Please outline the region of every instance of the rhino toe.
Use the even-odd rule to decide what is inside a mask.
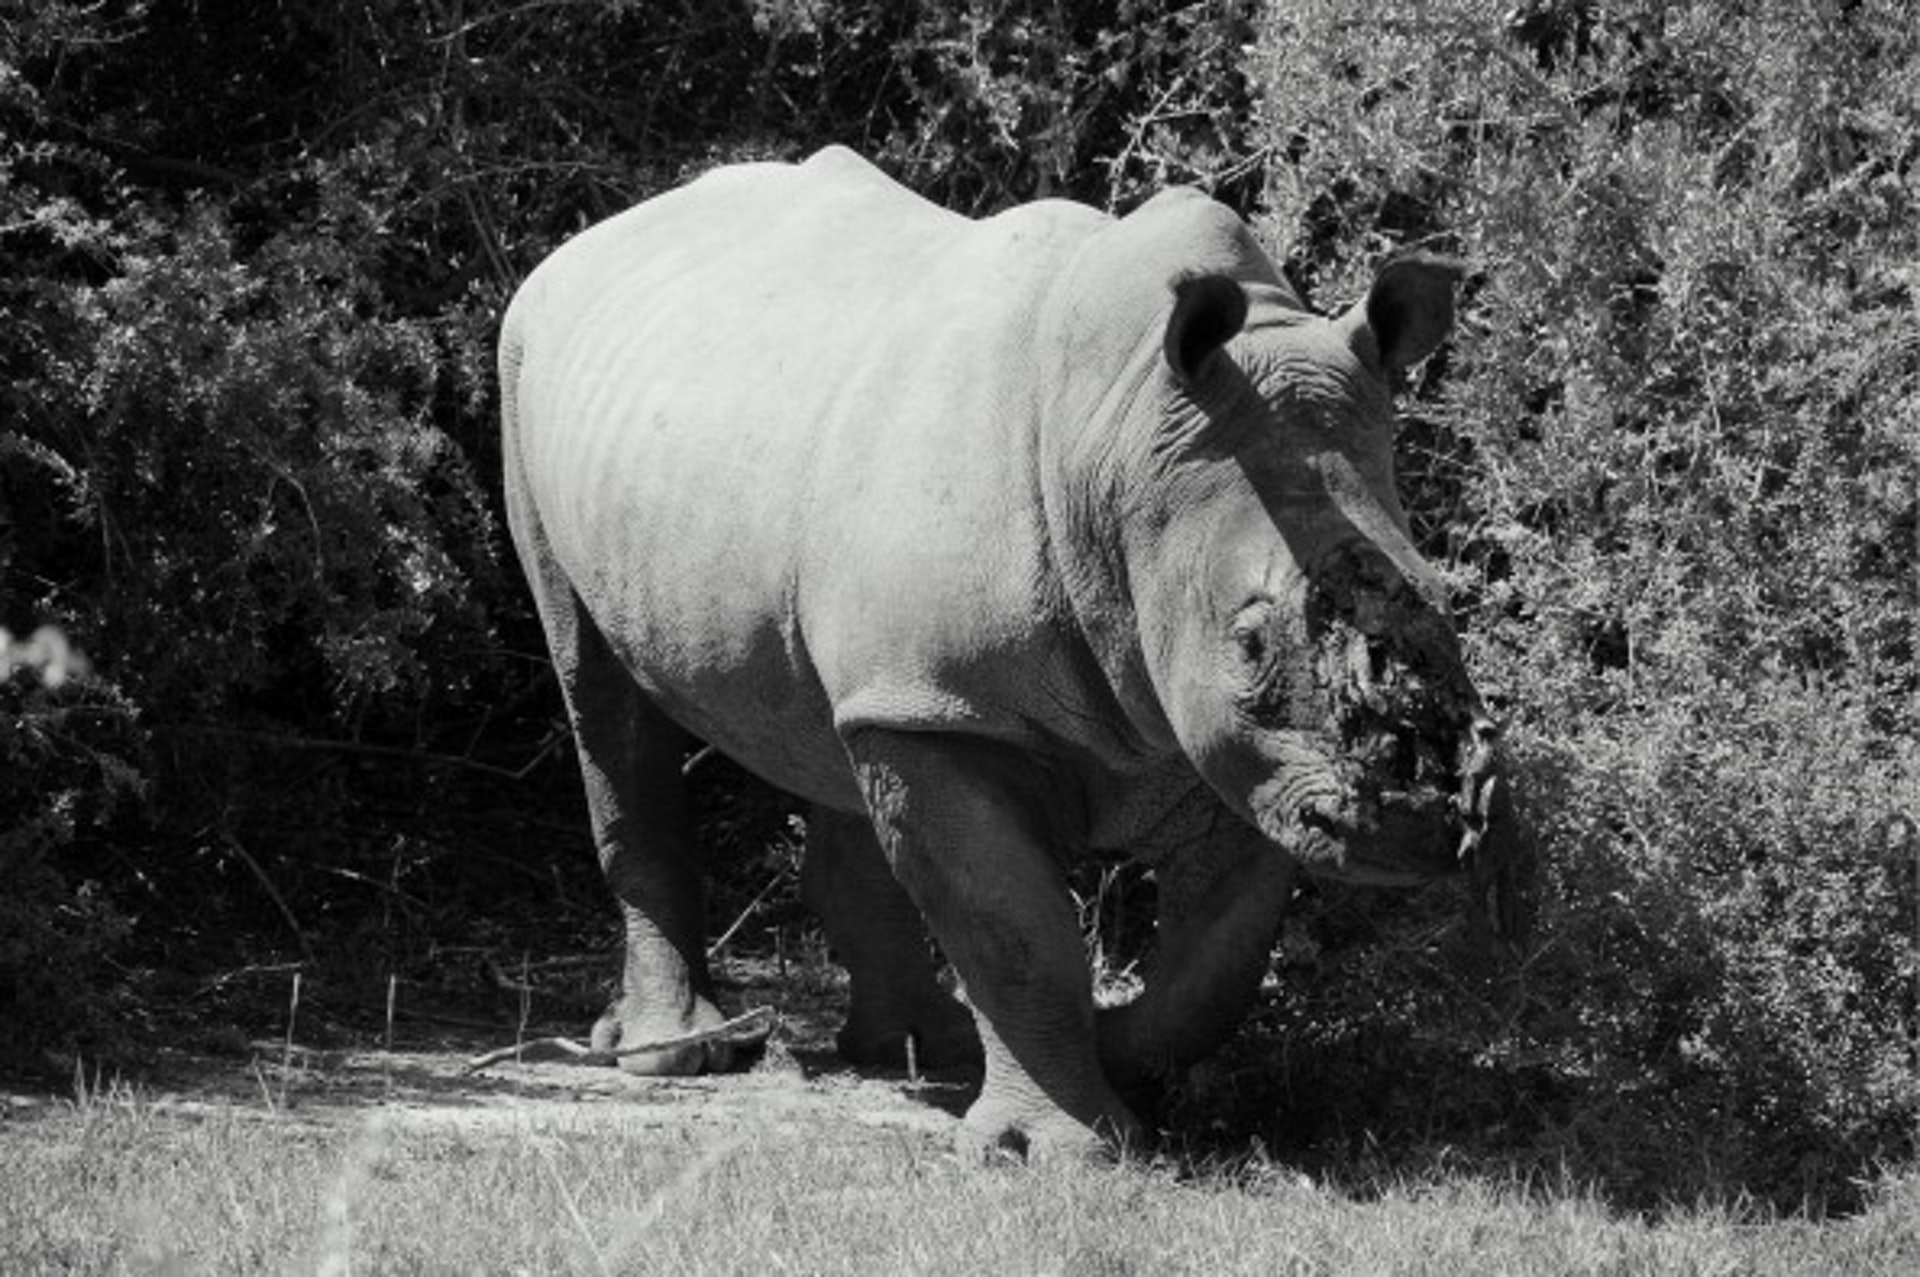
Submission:
[[[697,1036],[726,1024],[725,1017],[710,1003],[699,999],[688,1017],[630,1016],[621,1001],[615,1001],[594,1025],[590,1044],[596,1052],[611,1054],[621,1071],[640,1076],[690,1076],[731,1071],[735,1066],[739,1044],[731,1039],[701,1039]]]

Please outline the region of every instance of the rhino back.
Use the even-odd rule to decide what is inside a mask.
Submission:
[[[515,299],[507,324],[518,358],[515,423],[525,504],[536,512],[554,560],[636,677],[672,716],[776,783],[839,806],[854,803],[835,733],[871,724],[1023,736],[1034,680],[1065,684],[1078,677],[1046,560],[1035,474],[1036,311],[1063,259],[1109,219],[1076,205],[1042,203],[977,223],[936,209],[845,152],[830,151],[801,166],[754,165],[720,171],[587,231],[542,264]]]

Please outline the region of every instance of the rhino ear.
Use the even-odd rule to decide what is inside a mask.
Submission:
[[[1447,336],[1453,326],[1455,286],[1466,273],[1462,264],[1453,260],[1422,255],[1390,261],[1379,270],[1364,304],[1351,310],[1345,320],[1350,343],[1362,357],[1390,373],[1402,370],[1429,356]]]
[[[1175,300],[1164,338],[1164,359],[1184,385],[1196,384],[1207,361],[1243,328],[1248,310],[1248,299],[1239,283],[1223,275],[1200,275],[1179,280],[1174,286]]]

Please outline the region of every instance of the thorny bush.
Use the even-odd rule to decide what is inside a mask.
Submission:
[[[1310,946],[1317,990],[1296,1067],[1328,1084],[1362,1052],[1371,1098],[1328,1104],[1349,1134],[1386,1125],[1433,1146],[1521,1148],[1640,1202],[1742,1190],[1797,1208],[1847,1205],[1865,1168],[1909,1154],[1919,1109],[1913,856],[1884,835],[1917,810],[1915,463],[1920,462],[1920,146],[1920,34],[1902,5],[1483,3],[1378,6],[1323,0],[1272,11],[1256,58],[1268,129],[1287,161],[1274,167],[1271,231],[1298,278],[1330,297],[1353,296],[1370,261],[1411,246],[1461,254],[1478,268],[1463,334],[1414,385],[1400,458],[1423,548],[1451,574],[1477,675],[1505,709],[1521,815],[1543,868],[1538,935],[1515,969],[1480,983],[1477,1014],[1433,962],[1452,937],[1429,908],[1373,900],[1365,954]],[[1350,900],[1331,891],[1318,904],[1329,931],[1348,925]]]

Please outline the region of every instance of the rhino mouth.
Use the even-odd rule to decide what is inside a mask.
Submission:
[[[1484,840],[1499,779],[1491,763],[1492,745],[1475,743],[1480,734],[1493,735],[1492,725],[1481,721],[1462,732],[1456,761],[1443,761],[1443,748],[1430,737],[1402,731],[1371,737],[1362,751],[1344,750],[1324,741],[1309,775],[1290,785],[1283,781],[1256,803],[1263,830],[1311,868],[1350,880],[1397,885],[1469,871]]]
[[[1405,726],[1379,727],[1358,755],[1335,756],[1329,748],[1320,765],[1306,769],[1304,780],[1277,780],[1274,788],[1256,797],[1256,819],[1263,832],[1308,869],[1341,880],[1373,885],[1408,886],[1438,878],[1466,878],[1466,917],[1472,934],[1523,943],[1531,920],[1531,865],[1515,836],[1499,756],[1498,727],[1478,713],[1452,732],[1453,746]]]

